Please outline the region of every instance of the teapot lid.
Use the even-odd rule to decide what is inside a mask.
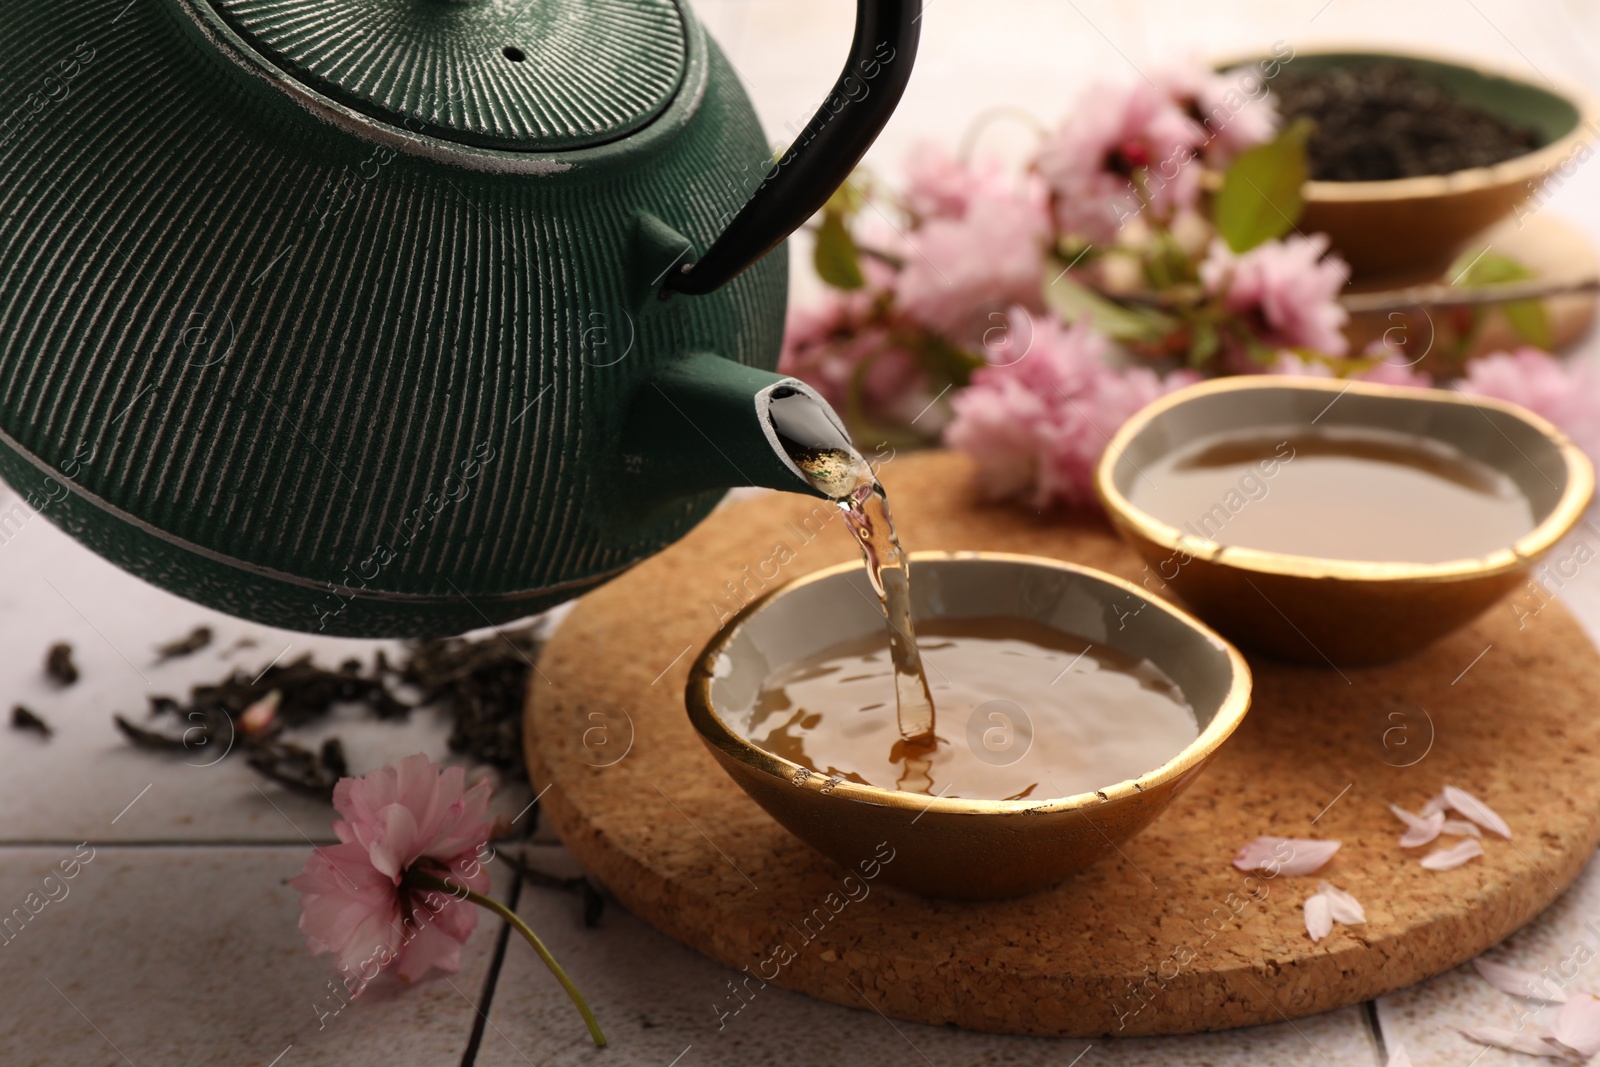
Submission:
[[[648,124],[671,101],[683,77],[687,58],[686,19],[673,0],[210,0],[218,14],[263,57],[317,91],[375,119],[417,132],[480,147],[527,151],[570,150],[616,140]]]

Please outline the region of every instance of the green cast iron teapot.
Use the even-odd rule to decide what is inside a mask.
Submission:
[[[789,451],[845,441],[838,419],[806,385],[775,375],[788,279],[781,243],[844,181],[900,99],[915,55],[921,0],[861,0],[850,60],[820,110],[776,163],[733,69],[681,0],[55,0],[14,5],[0,25],[0,473],[34,508],[121,567],[192,600],[268,624],[335,634],[417,636],[456,632],[533,613],[604,581],[687,532],[733,484],[813,491]]]

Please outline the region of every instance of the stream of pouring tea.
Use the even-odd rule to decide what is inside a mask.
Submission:
[[[900,740],[890,759],[905,766],[898,789],[925,793],[931,786],[929,755],[935,748],[935,709],[916,639],[911,610],[908,563],[897,538],[886,495],[870,465],[832,425],[816,402],[796,391],[785,396],[775,394],[771,406],[773,422],[787,452],[814,487],[839,504],[849,528],[861,548],[870,581],[886,619],[895,682]]]

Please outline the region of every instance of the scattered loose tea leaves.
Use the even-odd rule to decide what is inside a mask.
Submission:
[[[236,652],[247,649],[258,647],[258,642],[253,638],[248,636],[244,636],[239,638],[229,646],[221,651],[222,658],[229,658]]]
[[[158,664],[174,658],[188,656],[210,645],[214,636],[211,628],[207,626],[197,626],[185,636],[166,643],[157,647]]]
[[[47,739],[53,735],[53,730],[45,721],[33,711],[22,705],[18,704],[12,708],[11,725],[13,729],[36,732]]]
[[[325,718],[336,704],[359,705],[376,718],[387,720],[404,719],[413,707],[398,697],[380,674],[365,675],[359,661],[348,661],[335,671],[314,664],[309,654],[287,664],[274,664],[254,678],[237,670],[218,682],[195,685],[185,703],[166,695],[149,698],[150,717],[171,716],[184,726],[178,733],[135,725],[119,714],[115,722],[132,743],[148,749],[196,753],[215,751],[225,754],[238,746],[251,766],[267,778],[294,791],[331,801],[334,785],[348,770],[341,743],[334,737],[316,751],[281,737],[283,730],[306,726]]]
[[[255,742],[245,746],[249,764],[262,775],[294,792],[331,802],[335,784],[348,773],[342,748],[337,738],[330,738],[318,753],[291,742],[273,741]]]
[[[1312,179],[1326,181],[1372,181],[1441,174],[1498,163],[1537,149],[1543,141],[1537,130],[1506,121],[1486,111],[1410,67],[1392,60],[1322,67],[1285,68],[1272,83],[1272,90],[1285,121],[1304,116],[1314,120],[1317,128],[1308,145]]]
[[[495,767],[518,779],[524,777],[521,727],[528,680],[542,647],[542,627],[538,622],[476,638],[443,638],[410,643],[404,663],[391,670],[402,680],[420,690],[420,704],[440,706],[451,718],[450,749]],[[380,670],[388,667],[386,661],[380,661]]]
[[[451,718],[450,748],[519,779],[525,775],[521,758],[521,718],[527,680],[542,643],[538,623],[480,638],[449,638],[411,643],[398,666],[378,651],[370,671],[358,660],[346,660],[336,671],[317,665],[309,654],[286,664],[274,664],[255,678],[237,670],[218,682],[193,686],[186,702],[162,694],[148,699],[151,719],[171,717],[183,727],[175,731],[133,723],[119,713],[115,723],[133,745],[152,750],[193,753],[243,751],[249,764],[262,775],[290,790],[331,801],[334,784],[349,771],[340,738],[329,738],[316,751],[286,738],[285,733],[323,721],[336,705],[354,705],[378,720],[404,720],[415,706],[434,705]],[[391,682],[415,687],[421,698],[413,705],[395,694]]]
[[[48,649],[44,664],[46,674],[61,686],[70,686],[79,680],[80,674],[73,660],[73,646],[66,642],[57,642]]]

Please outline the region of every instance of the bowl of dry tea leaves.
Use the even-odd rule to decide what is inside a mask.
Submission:
[[[1517,210],[1535,210],[1541,199],[1588,158],[1600,115],[1593,100],[1578,88],[1556,87],[1469,62],[1416,54],[1366,49],[1298,52],[1280,65],[1267,85],[1286,124],[1303,117],[1315,125],[1307,146],[1308,180],[1303,187],[1304,212],[1297,225],[1305,232],[1324,232],[1357,275],[1367,278],[1427,274],[1442,270],[1471,237]],[[1221,69],[1244,68],[1228,61]]]

